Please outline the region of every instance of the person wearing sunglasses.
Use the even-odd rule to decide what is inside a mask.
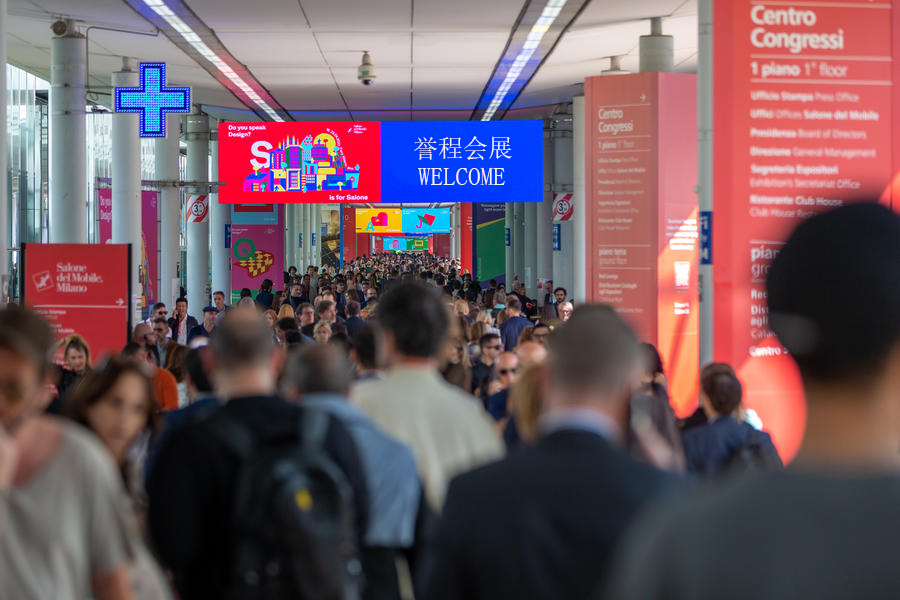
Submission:
[[[512,352],[504,352],[499,357],[494,366],[494,381],[500,386],[500,390],[496,392],[487,398],[487,410],[497,422],[509,415],[507,410],[509,389],[515,382],[519,371],[520,361],[516,353]]]
[[[486,391],[486,385],[491,379],[495,362],[502,352],[502,343],[500,335],[495,333],[488,333],[479,337],[479,343],[480,353],[472,367],[472,392],[477,398],[481,398],[485,404],[485,409],[487,408],[486,403],[487,396]]]

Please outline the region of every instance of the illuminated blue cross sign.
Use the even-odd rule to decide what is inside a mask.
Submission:
[[[139,63],[139,87],[116,87],[115,92],[115,112],[135,112],[140,114],[140,123],[139,132],[141,137],[166,137],[166,113],[190,113],[190,87],[165,87],[165,63]]]

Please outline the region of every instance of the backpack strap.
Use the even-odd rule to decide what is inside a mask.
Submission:
[[[322,410],[310,408],[304,408],[302,414],[299,432],[302,445],[304,452],[309,453],[314,453],[319,451],[323,447],[329,426],[330,422],[330,418],[329,414]]]
[[[248,461],[254,453],[258,442],[253,432],[243,423],[219,411],[208,420],[207,424],[213,435],[235,455],[241,463]]]

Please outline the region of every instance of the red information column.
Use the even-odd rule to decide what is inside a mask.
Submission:
[[[734,365],[744,385],[745,403],[757,411],[785,459],[794,457],[802,438],[806,412],[802,388],[793,362],[769,329],[765,281],[771,260],[778,254],[785,238],[803,218],[856,199],[879,199],[889,203],[892,169],[892,32],[897,16],[889,3],[864,0],[827,0],[767,3],[754,0],[723,0],[715,2],[714,187],[713,252],[715,291],[715,359]]]
[[[128,308],[130,295],[130,246],[123,244],[23,244],[24,266],[22,289],[24,302],[48,321],[57,340],[75,333],[86,338],[94,360],[107,353],[119,353],[129,338],[130,316]]]
[[[696,178],[696,79],[693,75],[646,73],[634,75],[589,78],[585,81],[587,186],[587,288],[589,301],[611,305],[635,327],[642,339],[657,345],[666,366],[673,406],[681,416],[697,408],[698,353],[697,338],[697,201],[694,189]]]
[[[460,203],[460,220],[459,229],[461,254],[460,259],[460,264],[462,269],[474,273],[473,245],[475,233],[473,222],[473,208],[471,203]]]

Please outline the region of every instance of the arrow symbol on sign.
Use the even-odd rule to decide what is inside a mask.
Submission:
[[[122,306],[120,305],[124,304],[124,300],[121,298],[119,298],[116,302],[117,305]]]
[[[641,94],[640,99],[642,102],[646,100],[647,97],[646,94]]]

